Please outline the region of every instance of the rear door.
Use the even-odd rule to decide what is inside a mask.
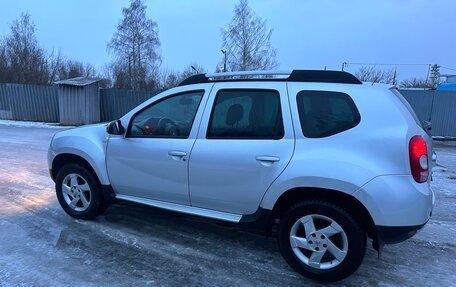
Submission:
[[[192,206],[239,214],[250,214],[256,211],[263,196],[269,187],[285,168],[290,160],[294,149],[294,139],[287,93],[285,82],[244,82],[236,83],[222,82],[214,85],[209,98],[202,120],[198,135],[189,160],[189,171],[190,197]]]

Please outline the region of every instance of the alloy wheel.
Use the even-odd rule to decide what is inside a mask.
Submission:
[[[79,212],[85,211],[90,205],[92,196],[90,187],[86,180],[81,176],[75,173],[71,173],[66,175],[62,183],[62,191],[63,197],[68,206],[72,209]]]
[[[310,214],[298,219],[293,225],[290,232],[290,242],[293,252],[301,262],[313,268],[320,269],[329,269],[338,266],[346,257],[348,249],[348,241],[346,233],[338,223],[329,217],[317,214]]]

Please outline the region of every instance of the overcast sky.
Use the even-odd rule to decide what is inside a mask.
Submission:
[[[340,69],[343,62],[426,64],[436,63],[456,70],[456,0],[379,0],[375,1],[353,0],[336,1],[322,0],[250,0],[250,4],[257,15],[266,19],[269,27],[273,29],[272,43],[278,50],[278,59],[281,69],[303,68],[314,69]],[[29,12],[36,25],[38,38],[42,46],[49,50],[53,49],[60,50],[65,57],[91,63],[98,69],[111,60],[106,50],[106,45],[111,38],[121,17],[121,8],[128,5],[129,0],[0,0],[0,36],[8,34],[10,23],[23,12]],[[147,0],[148,14],[158,25],[161,44],[162,68],[179,69],[192,63],[198,63],[210,71],[214,70],[222,55],[220,51],[221,45],[220,28],[227,24],[232,16],[233,5],[238,1],[216,0]],[[426,77],[427,66],[398,66],[400,79],[414,74],[419,77]],[[359,66],[348,65],[348,71],[355,71]],[[456,73],[456,71],[442,69],[441,73]]]

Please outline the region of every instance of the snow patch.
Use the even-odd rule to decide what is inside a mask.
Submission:
[[[3,120],[0,120],[0,125],[12,126],[17,127],[24,127],[43,128],[70,128],[73,126],[62,126],[58,123],[37,122],[25,121],[4,120]]]

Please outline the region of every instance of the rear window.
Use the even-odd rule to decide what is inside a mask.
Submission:
[[[345,131],[354,127],[360,123],[360,115],[356,106],[350,96],[344,93],[339,92],[319,91],[302,91],[297,94],[297,99],[298,109],[302,131],[305,137],[312,138],[320,138],[330,136]]]

